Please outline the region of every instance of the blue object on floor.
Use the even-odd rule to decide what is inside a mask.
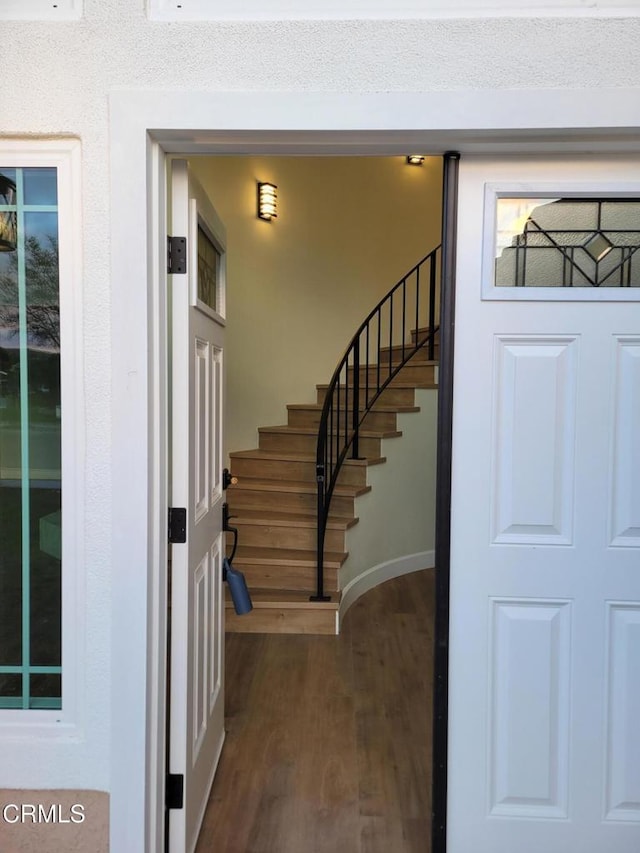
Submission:
[[[243,573],[233,567],[229,560],[225,557],[223,561],[223,580],[228,583],[235,611],[237,615],[243,615],[249,613],[253,608],[251,597]]]

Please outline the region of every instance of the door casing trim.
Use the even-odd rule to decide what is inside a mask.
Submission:
[[[164,244],[166,217],[165,157],[169,154],[393,155],[417,149],[439,155],[453,148],[463,153],[533,154],[637,151],[640,120],[640,89],[617,89],[602,91],[602,109],[593,115],[593,92],[584,90],[354,94],[299,92],[234,92],[118,91],[110,95],[110,155],[112,347],[112,539],[111,742],[119,746],[112,750],[110,835],[114,849],[138,849],[154,853],[163,847],[164,711],[166,652],[162,638],[166,636],[167,368]],[[127,190],[127,204],[118,204],[124,186]],[[217,129],[209,129],[214,115]]]

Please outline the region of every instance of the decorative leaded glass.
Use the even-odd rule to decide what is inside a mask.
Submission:
[[[640,287],[640,199],[620,198],[556,198],[498,198],[497,203],[497,225],[495,283],[496,287],[582,287],[625,288]]]
[[[198,299],[213,310],[218,312],[218,286],[220,259],[220,254],[211,240],[202,228],[198,226]]]

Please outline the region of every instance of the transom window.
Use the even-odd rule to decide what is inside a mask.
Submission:
[[[498,198],[496,206],[495,287],[640,288],[640,198]]]
[[[60,337],[57,168],[4,168],[0,167],[0,709],[60,709],[62,700],[61,589],[61,420]]]

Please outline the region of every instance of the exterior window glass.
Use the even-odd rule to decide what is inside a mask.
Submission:
[[[6,169],[0,168],[0,708],[27,709],[60,709],[61,699],[61,416],[57,169],[53,168],[24,168]]]
[[[498,198],[496,208],[495,287],[635,288],[640,286],[640,199],[620,198]]]

